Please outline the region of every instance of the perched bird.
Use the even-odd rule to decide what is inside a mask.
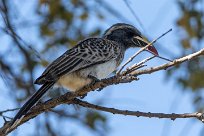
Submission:
[[[48,90],[50,88],[55,84],[60,85],[63,87],[67,88],[71,91],[76,91],[91,83],[96,80],[99,80],[106,77],[111,73],[116,70],[116,69],[120,64],[124,58],[124,54],[127,49],[131,47],[143,47],[149,43],[143,39],[141,33],[133,26],[128,24],[122,23],[117,23],[112,26],[104,32],[102,38],[89,38],[80,42],[74,47],[66,52],[50,64],[45,70],[40,77],[36,79],[35,84],[42,85],[40,89],[33,95],[31,97],[22,107],[16,115],[13,120],[11,124],[14,128],[17,123],[31,108]],[[154,46],[150,46],[147,50],[151,52],[156,55],[158,55],[158,53]]]

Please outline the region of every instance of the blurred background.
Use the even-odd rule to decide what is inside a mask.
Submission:
[[[173,31],[158,41],[155,45],[161,56],[171,59],[174,59],[194,52],[204,47],[204,0],[100,0],[10,0],[1,0],[0,5],[0,88],[0,111],[20,107],[40,86],[33,85],[33,81],[40,75],[48,64],[68,49],[73,47],[79,41],[88,37],[101,36],[106,29],[115,23],[122,22],[131,24],[138,28],[149,40],[153,40],[172,27]],[[140,80],[129,84],[122,84],[115,86],[110,86],[99,92],[91,92],[83,100],[96,104],[104,106],[127,110],[150,112],[175,113],[197,112],[196,111],[204,112],[204,59],[203,56],[165,71],[161,71],[148,75],[139,76]],[[42,114],[24,124],[9,135],[14,136],[122,136],[126,135],[157,136],[204,136],[204,125],[199,121],[195,119],[177,119],[174,121],[166,119],[158,119],[117,115],[80,107],[76,105],[65,105],[60,105],[48,112]],[[54,88],[43,97],[43,101],[67,92],[61,88]],[[148,67],[156,66],[167,62],[157,58],[148,63]],[[145,52],[137,57],[131,64],[137,63],[152,54]],[[125,61],[138,50],[137,49],[131,49],[126,52]],[[0,116],[13,117],[16,111],[4,113]],[[3,117],[0,117],[0,127],[4,124]],[[131,12],[130,7],[134,10],[136,17]]]

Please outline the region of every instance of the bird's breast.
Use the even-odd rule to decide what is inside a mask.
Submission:
[[[106,63],[96,65],[94,69],[92,70],[94,70],[96,75],[94,76],[97,77],[98,79],[102,79],[105,78],[109,75],[114,71],[115,71],[117,67],[116,62],[116,60],[110,60],[112,61],[104,62]]]

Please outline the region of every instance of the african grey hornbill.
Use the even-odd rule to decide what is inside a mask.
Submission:
[[[76,91],[87,85],[88,85],[97,79],[101,79],[106,77],[115,70],[119,66],[123,59],[126,49],[133,47],[143,47],[149,43],[142,38],[141,33],[133,26],[128,24],[122,23],[117,23],[112,26],[104,32],[102,38],[89,38],[80,42],[74,47],[66,52],[50,64],[45,70],[40,77],[36,79],[35,84],[42,85],[40,89],[33,95],[31,97],[22,107],[13,119],[12,124],[13,128],[15,126],[19,119],[21,119],[31,108],[48,90],[50,88],[55,84],[61,85],[63,87],[67,88],[71,91]],[[158,53],[154,46],[149,46],[147,50],[151,52],[156,55],[158,55]]]

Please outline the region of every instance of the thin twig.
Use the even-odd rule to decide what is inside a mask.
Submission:
[[[136,70],[145,66],[147,65],[144,65],[145,63],[154,58],[156,57],[154,56],[150,56],[152,57],[149,57],[136,64],[133,65],[125,69],[127,70],[123,71],[121,75],[127,75],[127,74],[132,72]]]
[[[173,62],[166,63],[162,65],[154,67],[149,68],[142,70],[135,71],[131,73],[131,75],[136,76],[144,74],[150,74],[157,71],[162,70],[166,70],[166,69],[176,65],[184,62],[187,61],[191,60],[199,56],[204,55],[204,48],[194,53],[183,57],[178,59],[173,60]]]
[[[132,65],[133,66],[126,68],[129,69],[134,69],[141,65],[145,64],[145,63],[154,58],[156,57],[154,56],[150,56],[152,57],[149,57],[136,64]]]
[[[120,74],[124,67],[129,63],[138,55],[143,51],[147,49],[147,48],[153,44],[158,40],[171,31],[173,30],[171,29],[168,30],[168,31],[164,33],[160,36],[148,44],[144,47],[142,48],[138,51],[131,57],[130,57],[126,63],[122,65],[122,67],[117,71],[117,75]]]
[[[157,57],[170,62],[174,62],[173,61],[167,58],[157,55],[156,57]]]
[[[15,108],[13,109],[9,109],[2,111],[0,111],[0,114],[2,114],[6,112],[9,112],[21,109],[19,108]]]
[[[143,112],[137,111],[121,110],[118,109],[105,107],[97,105],[92,104],[85,101],[80,100],[75,98],[73,101],[74,103],[84,107],[93,109],[102,111],[109,112],[115,114],[128,115],[140,117],[144,117],[153,118],[151,117],[160,118],[167,118],[173,120],[177,119],[178,118],[196,118],[203,122],[204,122],[204,113],[197,112],[193,113],[176,114],[175,113],[169,114],[159,113]]]
[[[4,118],[5,121],[6,118],[12,120],[10,119],[14,119],[11,117],[9,117],[5,115],[0,115],[1,116]],[[6,120],[5,122],[7,122]]]
[[[12,118],[2,114],[4,113],[14,111],[19,109],[21,108],[16,108],[12,109],[8,109],[3,111],[0,111],[0,116],[2,116],[4,120],[5,124],[7,122],[6,118],[11,120]]]

